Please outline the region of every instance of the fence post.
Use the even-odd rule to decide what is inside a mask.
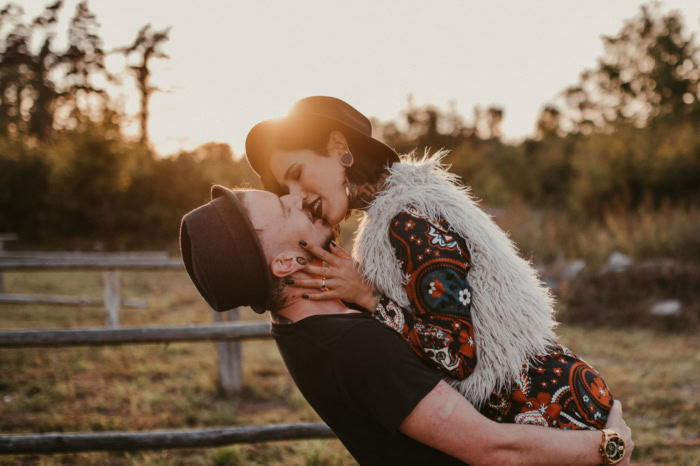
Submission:
[[[106,312],[105,325],[106,327],[113,328],[119,327],[120,301],[120,274],[119,270],[112,269],[103,271],[104,291],[104,299]]]
[[[217,342],[219,380],[222,390],[226,396],[230,397],[239,393],[242,388],[242,369],[241,346],[240,342],[230,341]],[[213,316],[215,322],[231,321],[239,321],[239,308],[222,313],[212,310]]]

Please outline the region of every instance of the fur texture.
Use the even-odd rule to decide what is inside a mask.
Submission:
[[[471,198],[468,189],[459,184],[458,177],[446,171],[441,162],[447,152],[441,151],[430,157],[426,156],[418,160],[406,155],[391,167],[383,189],[369,207],[357,233],[353,255],[360,263],[363,276],[376,286],[380,291],[402,307],[409,307],[409,302],[403,286],[409,278],[404,276],[389,240],[389,225],[393,217],[409,206],[414,206],[433,219],[445,219],[453,232],[464,238],[471,254],[472,264],[468,279],[473,290],[472,313],[478,360],[474,373],[464,380],[447,380],[456,388],[477,408],[482,407],[494,390],[509,389],[526,363],[536,363],[535,357],[545,353],[555,339],[553,309],[553,301],[548,289],[544,287],[530,263],[521,258],[511,240]]]

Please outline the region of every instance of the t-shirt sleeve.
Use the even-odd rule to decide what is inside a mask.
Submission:
[[[441,379],[438,373],[427,366],[394,331],[374,320],[355,327],[345,335],[334,356],[335,374],[346,395],[355,403],[365,408],[368,414],[389,431],[398,431],[400,425],[416,406],[437,384]]]

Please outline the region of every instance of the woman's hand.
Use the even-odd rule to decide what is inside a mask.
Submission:
[[[295,274],[291,277],[294,282],[292,286],[319,290],[318,293],[307,293],[305,299],[318,301],[323,300],[338,299],[357,304],[374,314],[379,297],[372,286],[360,275],[358,265],[348,253],[334,242],[331,242],[330,253],[317,246],[309,245],[302,241],[300,245],[311,254],[326,263],[329,267],[323,267],[307,264],[302,270],[307,273],[321,278],[296,278]]]

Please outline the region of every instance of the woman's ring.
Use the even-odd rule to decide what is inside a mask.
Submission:
[[[322,290],[326,290],[327,288],[326,281],[326,277],[322,278],[320,289]]]

